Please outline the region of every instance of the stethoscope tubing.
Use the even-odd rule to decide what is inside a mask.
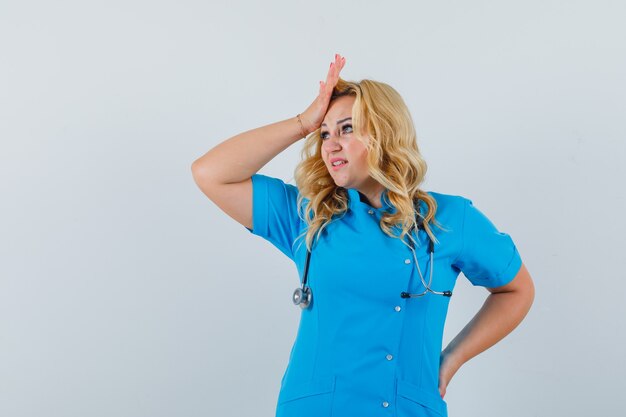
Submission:
[[[402,238],[402,243],[410,248],[421,282],[425,289],[422,293],[416,294],[405,292],[400,293],[402,298],[416,298],[424,296],[429,292],[448,297],[452,297],[452,292],[448,290],[443,292],[434,290],[429,287],[432,283],[434,266],[434,242],[429,238],[428,249],[430,256],[429,280],[428,285],[425,281],[415,251],[416,242],[413,238],[412,233],[415,227],[412,227],[408,234],[410,241],[409,245]],[[307,286],[308,273],[311,251],[307,249],[307,257],[305,262],[302,286],[297,288],[294,292],[292,298],[293,303],[304,309],[308,308],[312,300],[312,293],[311,288]],[[423,227],[423,218],[419,217],[417,232]]]
[[[412,233],[408,233],[408,236],[411,242],[408,246],[403,239],[402,242],[409,247],[412,253],[414,261],[416,265],[419,277],[425,289],[422,293],[418,294],[413,294],[405,292],[400,293],[402,298],[414,298],[421,297],[430,292],[434,294],[443,295],[448,297],[452,295],[451,291],[444,291],[442,292],[431,289],[430,285],[432,284],[433,275],[434,255],[434,244],[432,240],[429,240],[429,250],[430,256],[429,281],[426,285],[416,254],[414,247],[416,243],[413,238]]]

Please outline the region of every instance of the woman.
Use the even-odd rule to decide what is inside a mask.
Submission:
[[[293,298],[302,308],[300,325],[281,384],[275,415],[286,417],[394,415],[399,417],[418,416],[447,416],[447,406],[443,399],[450,380],[462,364],[499,341],[519,324],[533,303],[534,291],[532,281],[510,236],[500,231],[465,197],[420,190],[427,166],[419,151],[409,110],[397,92],[386,84],[368,80],[350,83],[338,77],[346,59],[336,54],[325,81],[320,83],[319,95],[305,111],[295,117],[236,135],[221,143],[193,163],[192,172],[197,185],[220,208],[254,234],[265,238],[296,263],[302,288]],[[475,285],[485,286],[491,293],[478,313],[442,352],[441,347],[444,323],[455,280],[461,271]],[[297,186],[257,173],[267,162],[302,137],[306,137],[302,160],[296,169],[295,179]]]

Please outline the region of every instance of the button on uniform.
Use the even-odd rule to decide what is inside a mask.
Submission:
[[[429,355],[439,351],[448,304],[432,294],[424,298],[402,298],[401,293],[421,284],[418,272],[430,272],[433,266],[425,248],[418,245],[421,231],[414,231],[401,242],[392,239],[381,229],[378,219],[388,209],[393,209],[381,195],[381,208],[368,206],[367,199],[360,199],[359,191],[348,187],[349,215],[339,216],[319,238],[319,245],[314,245],[312,260],[318,259],[309,271],[314,298],[323,304],[313,302],[304,316],[286,368],[281,386],[282,400],[302,391],[304,382],[308,390],[324,391],[336,385],[336,395],[331,408],[337,416],[407,417],[416,413],[447,416],[445,401],[437,397],[437,371],[439,355]],[[432,192],[428,194],[436,200],[439,220],[455,232],[438,234],[447,256],[438,256],[433,285],[435,289],[443,289],[445,283],[453,282],[461,271],[457,266],[468,265],[467,272],[477,277],[483,273],[494,275],[493,286],[503,282],[494,276],[510,264],[507,254],[515,251],[509,236],[502,236],[496,244],[495,228],[489,227],[469,200]],[[256,174],[252,179],[256,198],[255,217],[261,226],[249,232],[264,238],[295,262],[299,273],[309,266],[306,246],[293,244],[306,226],[301,217],[306,217],[298,203],[299,189],[278,179]],[[325,285],[323,277],[336,275],[338,254],[343,264],[358,266],[350,269],[364,285],[355,291],[352,279],[334,280],[331,285]],[[309,415],[322,417],[328,414],[328,395],[300,400]],[[427,411],[416,402],[403,401],[402,389],[423,393],[433,411]],[[346,323],[350,323],[350,338],[342,336],[337,346],[327,343],[339,337]],[[295,402],[281,402],[278,414],[299,408]],[[376,263],[357,264],[365,253],[376,253]],[[345,244],[356,239],[370,250],[355,250]],[[355,312],[367,311],[372,319],[353,321]],[[482,246],[466,244],[462,225],[471,232],[472,242]],[[398,383],[398,378],[413,374],[403,388]],[[302,374],[320,376],[318,380],[302,381]],[[355,387],[343,387],[341,381],[358,381]],[[507,260],[485,255],[494,251],[503,255]],[[394,320],[391,312],[404,313],[405,303],[409,310]],[[377,400],[380,407],[390,411],[375,411]],[[516,267],[521,264],[519,255],[515,254]],[[379,279],[391,273],[394,279]],[[415,249],[411,248],[410,241],[415,241]],[[354,351],[365,353],[355,357]],[[315,367],[311,367],[311,352]],[[398,405],[382,398],[388,397]],[[423,235],[422,243],[429,240]],[[424,312],[429,316],[424,322]],[[474,282],[485,283],[477,278]],[[351,299],[347,304],[345,295]]]
[[[387,356],[386,354],[386,358],[389,362],[390,361],[393,359],[393,355],[389,354]]]

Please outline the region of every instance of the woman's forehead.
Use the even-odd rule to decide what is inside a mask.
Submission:
[[[353,107],[355,98],[352,96],[343,96],[330,103],[329,108],[326,114],[322,125],[335,124],[339,123],[346,118],[350,118],[352,114],[352,107]]]

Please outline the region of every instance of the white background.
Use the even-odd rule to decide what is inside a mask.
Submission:
[[[190,163],[217,144],[242,131],[295,116],[310,105],[336,51],[347,57],[342,77],[353,80],[371,78],[396,87],[411,109],[429,171],[423,189],[466,196],[502,230],[512,236],[536,284],[536,300],[525,321],[501,342],[464,365],[450,383],[446,397],[450,416],[623,416],[622,398],[626,308],[624,271],[626,111],[625,7],[621,1],[345,1],[206,2],[202,1],[0,1],[0,415],[8,417],[272,416],[301,311],[289,301],[298,280],[295,265],[271,244],[251,234],[200,193],[191,176]],[[489,292],[459,276],[447,321],[444,344],[448,343],[478,310]],[[302,142],[297,142],[259,172],[292,181]]]

